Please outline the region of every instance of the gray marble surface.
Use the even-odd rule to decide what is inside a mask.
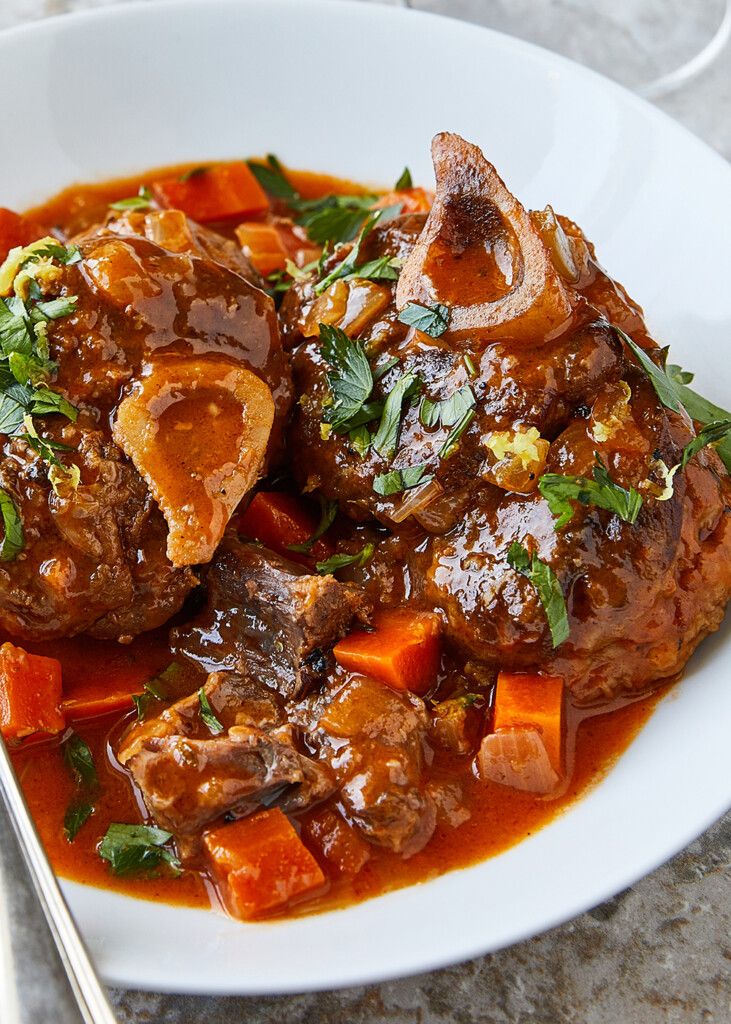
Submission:
[[[198,998],[118,990],[111,993],[121,1021],[160,1024],[233,1024],[242,1020],[256,1024],[387,1024],[674,1024],[680,1022],[723,1024],[731,1020],[731,813],[676,858],[622,894],[565,925],[509,949],[450,968],[399,981],[336,992],[272,998]],[[705,43],[721,16],[721,0],[505,0],[412,0],[407,6],[436,11],[514,33],[564,53],[634,86],[673,68]],[[731,48],[727,47],[715,64],[680,91],[659,99],[658,105],[731,160]],[[0,29],[31,19],[112,2],[116,0],[0,0]],[[41,1011],[38,1024],[52,1024]],[[590,8],[593,18],[580,18]]]

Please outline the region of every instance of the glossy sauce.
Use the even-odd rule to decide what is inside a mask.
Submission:
[[[32,651],[57,657],[62,661],[66,710],[70,726],[90,745],[102,784],[93,815],[71,844],[64,838],[63,821],[66,808],[75,795],[75,785],[63,761],[60,739],[27,742],[14,756],[22,785],[55,869],[64,877],[147,899],[197,906],[220,905],[214,888],[204,870],[186,869],[180,877],[122,878],[112,875],[96,849],[110,822],[147,822],[144,805],[112,753],[125,727],[135,717],[126,697],[119,697],[124,709],[100,716],[75,719],[76,711],[98,687],[98,677],[103,676],[111,693],[141,686],[171,662],[166,626],[127,645],[81,638],[25,646]],[[406,860],[377,847],[369,846],[369,858],[357,875],[332,881],[326,893],[286,911],[294,913],[328,909],[437,876],[449,870],[470,865],[516,844],[547,823],[604,776],[650,716],[666,689],[594,710],[568,708],[566,743],[568,785],[564,793],[553,799],[540,798],[479,780],[470,769],[470,759],[437,751],[429,773],[430,782],[454,788],[456,816],[442,810],[433,838],[421,852]],[[30,213],[34,220],[71,236],[104,219],[109,202],[135,194],[141,182],[183,172],[196,165],[186,165],[94,186],[74,186]],[[354,183],[303,172],[290,172],[290,179],[303,197],[362,191]],[[203,678],[192,671],[184,674],[183,693],[200,687]],[[493,261],[509,274],[509,260],[493,256]],[[498,294],[510,283],[497,278],[494,283]],[[213,225],[232,238],[232,225]]]

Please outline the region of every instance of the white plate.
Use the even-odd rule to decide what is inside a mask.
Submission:
[[[54,20],[0,35],[4,105],[23,121],[5,140],[0,165],[0,203],[23,208],[75,180],[102,179],[164,163],[274,152],[293,165],[389,184],[408,161],[417,181],[430,183],[429,140],[437,130],[452,129],[481,145],[522,201],[537,208],[549,202],[578,221],[598,244],[601,259],[645,306],[657,337],[672,344],[675,360],[697,369],[700,388],[723,405],[731,384],[731,171],[724,161],[663,115],[615,85],[565,60],[516,40],[457,22],[390,8],[323,0],[194,0],[184,3],[135,5]],[[517,847],[484,863],[341,911],[275,924],[238,924],[214,913],[155,905],[68,883],[64,887],[104,975],[112,983],[162,990],[233,993],[274,993],[335,987],[421,971],[501,947],[559,923],[624,888],[681,849],[731,804],[729,648],[721,635],[706,643],[678,687],[604,782],[551,825]]]

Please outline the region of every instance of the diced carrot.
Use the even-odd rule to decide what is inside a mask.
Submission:
[[[425,212],[430,212],[433,200],[433,196],[420,186],[387,193],[380,197],[373,208],[383,208],[400,204],[402,214]]]
[[[266,276],[276,270],[285,268],[287,253],[278,230],[273,225],[256,222],[245,222],[236,227],[236,235],[244,253],[251,262],[254,267],[262,276]]]
[[[289,820],[279,808],[272,808],[206,833],[203,839],[216,877],[224,893],[227,905],[233,916],[247,920],[282,909],[293,900],[325,886],[325,877],[315,858],[303,844]]]
[[[376,679],[396,689],[422,694],[437,682],[441,653],[439,617],[433,613],[396,609],[381,612],[374,617],[374,629],[369,632],[360,630],[350,633],[333,648],[337,660],[344,668]]]
[[[304,826],[304,834],[320,852],[336,875],[352,877],[358,874],[370,856],[368,845],[344,820],[336,811],[327,808],[316,813]]]
[[[62,693],[62,677],[61,664],[57,659],[30,654],[23,649],[6,642],[0,648],[0,729],[6,738],[19,738],[39,732],[58,733],[65,728],[65,718],[60,708]]]
[[[562,677],[543,675],[517,674],[499,672],[495,695],[493,728],[496,732],[501,729],[525,726],[536,729],[540,733],[552,766],[559,775],[562,771],[563,721],[563,694],[564,686]]]
[[[141,693],[145,680],[141,681],[133,677],[124,684],[110,685],[107,679],[96,676],[72,687],[65,686],[61,708],[69,719],[79,719],[99,716],[113,712],[129,710],[133,707],[133,696]]]
[[[319,539],[313,544],[310,553],[292,552],[289,545],[300,545],[308,541],[317,529],[318,516],[301,498],[284,492],[258,492],[243,513],[239,514],[236,525],[240,533],[259,541],[276,552],[300,564],[312,568],[315,561],[324,561],[332,555],[334,549],[324,537]]]
[[[4,261],[10,250],[18,246],[25,246],[47,234],[46,230],[33,222],[9,209],[0,207],[0,264]]]
[[[533,793],[546,794],[554,790],[560,778],[552,765],[541,735],[537,729],[530,727],[502,728],[483,738],[478,755],[479,774],[485,779],[519,790]]]
[[[269,205],[266,195],[246,164],[241,162],[213,166],[182,180],[178,177],[167,178],[153,183],[152,190],[157,201],[165,208],[180,209],[194,220],[203,223],[266,213]]]

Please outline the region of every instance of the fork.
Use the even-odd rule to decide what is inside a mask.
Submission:
[[[115,1016],[53,872],[24,798],[5,743],[0,736],[0,789],[17,841],[17,845],[9,828],[0,820],[0,1006],[3,1024],[38,1024],[38,1020],[52,1020],[58,1024],[118,1024]],[[44,927],[41,909],[58,954],[55,958]],[[35,891],[36,900],[27,883],[28,875]],[[39,1012],[41,1002],[46,1012]]]

